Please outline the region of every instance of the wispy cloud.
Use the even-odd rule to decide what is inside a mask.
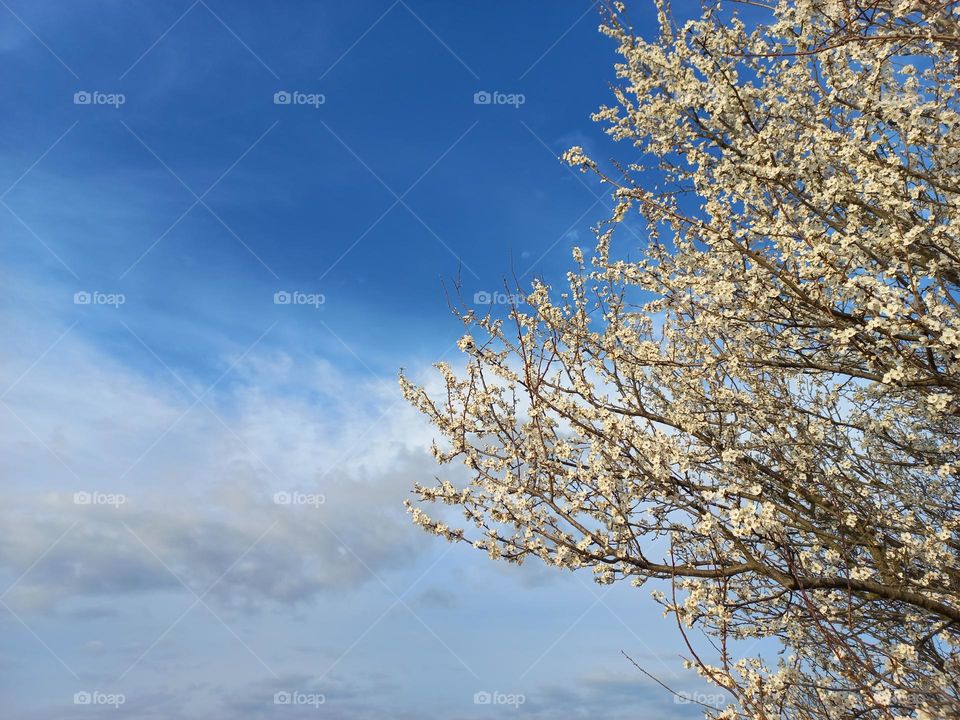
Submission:
[[[78,334],[62,340],[56,352],[42,359],[8,394],[0,421],[7,498],[0,511],[9,538],[0,548],[0,565],[13,578],[30,569],[9,592],[8,602],[44,606],[80,595],[135,595],[179,586],[179,578],[198,593],[207,588],[266,528],[272,528],[250,553],[212,588],[210,596],[227,605],[255,606],[266,600],[298,604],[323,591],[341,591],[371,579],[370,573],[400,568],[424,546],[425,539],[408,524],[401,502],[413,480],[428,474],[433,465],[421,442],[424,430],[381,382],[350,379],[322,360],[300,366],[284,353],[259,348],[234,369],[234,375],[197,407],[191,396],[196,382],[167,377],[162,383],[99,352]],[[75,522],[67,537],[30,568],[51,542]],[[0,364],[13,372],[17,366],[8,345]]]

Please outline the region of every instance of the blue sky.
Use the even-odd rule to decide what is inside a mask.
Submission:
[[[489,563],[484,555],[425,536],[408,521],[400,504],[414,481],[433,478],[429,427],[398,399],[397,369],[434,384],[429,364],[443,356],[455,364],[460,326],[448,311],[443,286],[461,278],[465,296],[501,290],[504,277],[562,279],[573,245],[591,245],[590,227],[608,216],[609,201],[593,181],[561,165],[556,156],[575,143],[603,157],[613,150],[589,114],[609,97],[614,47],[596,31],[598,16],[587,2],[328,2],[4,0],[0,4],[0,90],[7,99],[0,117],[0,270],[6,290],[0,309],[8,339],[0,351],[0,471],[5,491],[0,571],[0,693],[11,717],[24,718],[548,718],[699,717],[632,669],[621,650],[680,690],[700,687],[680,667],[681,642],[643,589],[593,586],[588,576]],[[322,706],[275,704],[278,691],[325,698]],[[523,95],[523,104],[476,104],[476,92]],[[475,692],[524,697],[523,705],[474,703]],[[632,12],[638,28],[652,27],[649,7]],[[296,302],[277,305],[276,293],[289,293]],[[75,693],[91,693],[91,704],[76,704]],[[274,103],[283,91],[303,102]],[[277,505],[276,492],[296,500]]]

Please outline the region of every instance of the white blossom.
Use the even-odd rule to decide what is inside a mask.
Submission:
[[[434,423],[444,442],[434,453],[440,463],[464,462],[470,481],[415,489],[421,501],[458,507],[466,518],[463,530],[437,522],[412,504],[413,520],[428,530],[515,563],[531,557],[567,569],[589,568],[598,582],[664,580],[672,591],[655,596],[683,627],[701,630],[723,651],[718,663],[691,662],[701,675],[728,690],[736,702],[714,714],[728,719],[960,718],[960,407],[960,161],[960,3],[929,0],[803,0],[751,3],[751,25],[709,4],[702,16],[677,27],[665,0],[659,1],[659,33],[637,37],[617,3],[601,28],[620,51],[612,102],[594,115],[625,148],[626,160],[609,173],[577,146],[563,160],[611,185],[615,209],[587,260],[578,248],[563,291],[537,283],[507,321],[464,311],[466,368],[461,374],[440,363],[446,391],[434,398],[402,377],[403,393]],[[790,651],[776,660],[736,656],[735,640],[774,638]],[[646,224],[642,242],[624,222],[630,216]]]

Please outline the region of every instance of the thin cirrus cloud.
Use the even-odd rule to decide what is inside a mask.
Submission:
[[[400,567],[426,543],[408,522],[401,504],[412,482],[431,471],[432,463],[405,406],[385,383],[370,380],[359,403],[354,392],[359,385],[322,361],[302,368],[281,353],[258,349],[233,370],[235,380],[205,395],[171,383],[152,382],[69,333],[4,396],[2,465],[8,478],[7,499],[0,511],[8,540],[0,548],[0,564],[11,578],[23,576],[5,598],[10,603],[42,608],[81,596],[129,595],[179,587],[181,580],[199,594],[211,586],[210,595],[225,603],[303,602],[322,591],[342,591],[372,580],[370,574]],[[12,371],[16,364],[8,345],[1,364]],[[292,385],[299,389],[299,398],[287,392]]]

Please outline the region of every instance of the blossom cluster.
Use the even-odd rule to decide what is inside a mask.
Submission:
[[[720,718],[960,718],[960,3],[919,0],[783,0],[766,4],[767,18],[749,25],[717,6],[679,27],[661,1],[659,35],[646,41],[631,30],[621,3],[611,10],[601,30],[619,44],[615,101],[594,115],[614,139],[632,144],[637,161],[608,174],[578,146],[564,159],[612,186],[616,209],[588,259],[577,249],[563,293],[538,282],[506,319],[464,310],[466,369],[460,374],[440,364],[447,391],[437,398],[402,377],[406,397],[432,420],[443,439],[434,450],[439,463],[463,463],[471,474],[468,483],[415,487],[421,501],[460,508],[464,527],[452,527],[411,504],[414,520],[428,530],[516,563],[532,558],[564,569],[591,569],[598,582],[665,580],[671,591],[658,596],[684,633],[696,626],[723,648],[716,662],[694,658],[694,667],[737,699]],[[727,641],[775,637],[787,649],[775,663],[735,655]],[[647,239],[637,258],[636,237],[620,229],[635,217],[645,223]]]

